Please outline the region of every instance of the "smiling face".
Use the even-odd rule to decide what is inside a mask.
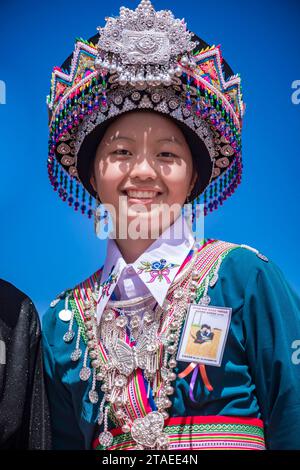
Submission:
[[[115,120],[107,129],[97,149],[93,169],[91,183],[103,204],[113,206],[116,213],[116,225],[122,216],[126,215],[128,222],[137,218],[141,219],[158,218],[155,223],[162,225],[162,206],[167,207],[174,205],[180,209],[191,191],[198,175],[193,172],[193,163],[190,149],[181,130],[174,121],[155,112],[142,111],[126,113]],[[178,217],[174,214],[170,213],[170,225]],[[126,201],[126,212],[122,207],[121,200]]]

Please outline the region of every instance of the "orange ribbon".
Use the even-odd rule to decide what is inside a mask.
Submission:
[[[208,391],[213,391],[213,388],[208,378],[205,366],[204,364],[198,364],[193,362],[191,363],[190,363],[188,367],[178,375],[179,378],[183,378],[187,376],[198,366],[199,371],[204,384]]]

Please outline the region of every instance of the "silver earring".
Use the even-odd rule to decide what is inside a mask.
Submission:
[[[101,207],[100,202],[98,198],[98,196],[96,199],[97,205],[94,211],[94,230],[97,236],[99,230],[100,218]]]
[[[104,225],[103,226],[103,230],[106,232],[108,231],[109,219],[109,214],[107,210],[103,204],[101,202],[98,195],[96,197],[97,206],[94,212],[94,230],[97,236],[100,230],[100,224]]]

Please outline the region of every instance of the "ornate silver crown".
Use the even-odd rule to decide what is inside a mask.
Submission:
[[[184,20],[176,19],[170,10],[162,10],[156,12],[149,0],[142,0],[135,10],[131,10],[125,7],[120,7],[120,16],[115,18],[107,17],[104,28],[98,27],[100,36],[97,46],[98,52],[95,61],[95,69],[106,70],[112,73],[116,73],[120,85],[130,84],[134,86],[145,84],[155,86],[160,84],[171,85],[173,75],[181,76],[183,67],[189,66],[193,69],[196,65],[191,52],[199,42],[191,40],[192,33],[188,31]]]

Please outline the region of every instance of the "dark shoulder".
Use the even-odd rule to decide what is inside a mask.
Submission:
[[[12,284],[7,281],[0,279],[0,316],[1,320],[5,322],[10,328],[14,328],[18,321],[22,308],[25,304],[28,308],[32,303],[29,297],[24,293]]]
[[[24,293],[12,284],[6,280],[0,279],[0,302],[3,303],[17,303],[20,305],[25,298],[27,298],[26,294]]]

